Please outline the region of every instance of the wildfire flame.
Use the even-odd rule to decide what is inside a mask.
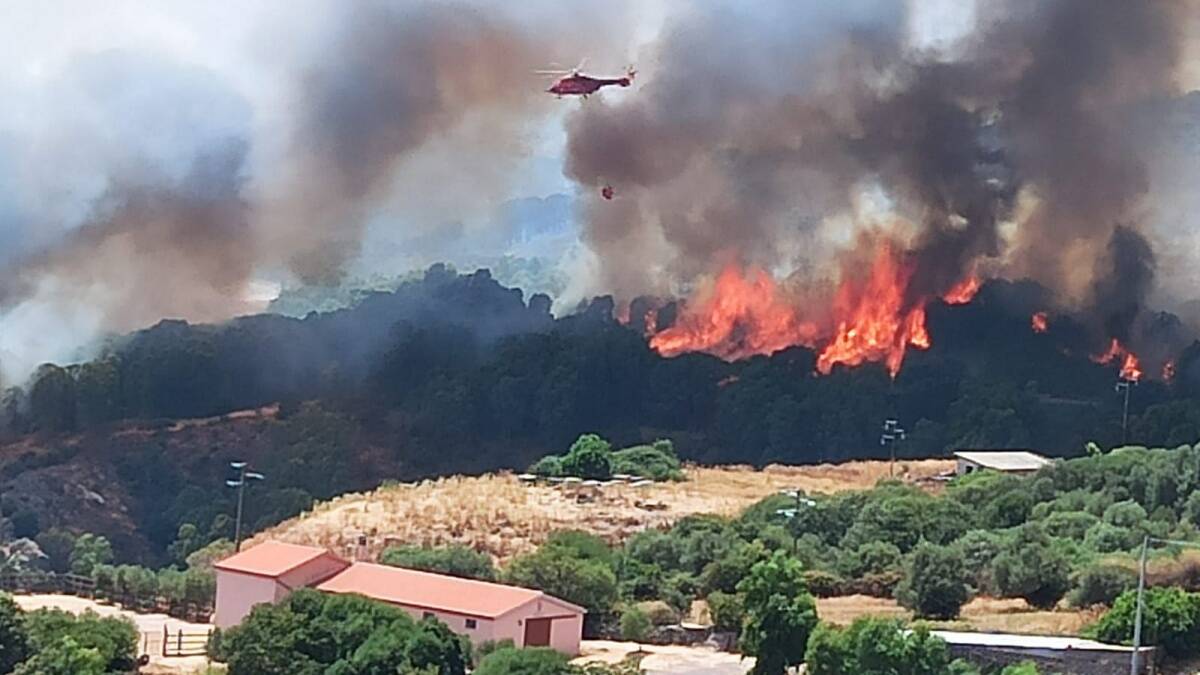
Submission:
[[[942,296],[943,301],[948,304],[955,305],[967,304],[974,298],[981,286],[981,280],[976,274],[972,273],[958,282]]]
[[[684,307],[673,326],[651,336],[650,346],[666,357],[701,350],[730,361],[757,354],[768,354],[798,344],[818,349],[816,371],[827,375],[836,364],[854,366],[869,362],[883,362],[893,377],[899,372],[909,346],[925,350],[931,343],[925,324],[927,298],[912,299],[907,297],[914,266],[897,253],[894,247],[885,243],[879,246],[865,276],[846,274],[834,293],[827,315],[823,314],[817,319],[804,314],[784,295],[767,271],[754,267],[743,270],[735,265],[727,266],[711,286]],[[981,285],[977,277],[970,275],[943,297],[953,297],[955,302],[968,302]]]
[[[1091,357],[1094,362],[1102,364],[1107,364],[1119,359],[1121,360],[1121,367],[1119,375],[1123,379],[1136,382],[1143,376],[1138,357],[1121,344],[1119,340],[1113,337],[1108,348],[1104,353]]]
[[[1169,383],[1173,381],[1176,374],[1176,368],[1174,360],[1168,360],[1163,364],[1162,371],[1162,376],[1163,380]]]
[[[1031,326],[1033,331],[1037,333],[1045,333],[1048,329],[1048,314],[1044,311],[1035,312],[1031,317]]]
[[[657,333],[650,340],[650,346],[665,356],[674,356],[685,352],[704,351],[727,360],[735,360],[758,354],[768,354],[798,344],[812,345],[818,336],[815,323],[803,321],[792,306],[781,298],[776,283],[766,271],[754,266],[743,272],[738,266],[732,264],[724,269],[711,289],[679,315],[673,326]]]
[[[930,340],[925,328],[925,314],[924,303],[911,307],[905,307],[905,292],[912,274],[912,268],[902,263],[887,245],[880,248],[868,277],[862,285],[852,279],[843,281],[835,296],[833,308],[837,323],[835,336],[820,353],[817,363],[817,370],[827,375],[837,363],[853,366],[867,361],[884,362],[893,377],[898,373],[909,345],[924,349],[930,347]]]

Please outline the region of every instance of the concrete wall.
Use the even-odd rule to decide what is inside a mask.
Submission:
[[[216,596],[214,618],[214,624],[222,629],[237,625],[250,611],[257,604],[277,602],[280,591],[284,590],[274,579],[225,570],[216,569]]]
[[[1131,656],[1129,652],[1104,650],[1072,649],[1068,650],[1046,649],[1024,649],[1008,647],[998,647],[949,645],[949,651],[955,657],[965,659],[981,667],[997,668],[1026,661],[1033,661],[1042,672],[1066,675],[1129,675]],[[1141,672],[1147,675],[1157,672],[1154,666],[1155,656],[1151,653],[1143,656]]]

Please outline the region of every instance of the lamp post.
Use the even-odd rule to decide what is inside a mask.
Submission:
[[[816,501],[805,497],[803,492],[799,489],[792,489],[790,490],[783,490],[779,494],[793,498],[795,501],[796,506],[792,508],[777,509],[775,513],[788,519],[789,522],[796,517],[801,510],[801,506],[810,508],[816,506]],[[794,532],[793,547],[793,556],[798,555],[798,546],[799,534]]]
[[[1148,548],[1151,543],[1200,548],[1200,543],[1166,539],[1161,539],[1145,536],[1142,544],[1139,561],[1139,575],[1137,591],[1133,643],[1133,651],[1131,655],[1130,675],[1138,675],[1139,671],[1142,625],[1144,610],[1144,596],[1147,558]]]
[[[895,462],[896,458],[895,446],[898,441],[905,439],[905,430],[899,426],[898,420],[894,418],[889,418],[885,420],[880,440],[881,445],[885,445],[889,446],[890,454],[889,477],[894,477]]]
[[[1123,394],[1122,433],[1122,444],[1127,443],[1127,428],[1130,393],[1131,388],[1138,385],[1138,380],[1121,375],[1115,387],[1115,391]]]
[[[238,489],[235,525],[235,552],[240,551],[242,513],[243,515],[244,493],[247,482],[251,480],[261,480],[265,478],[263,474],[246,470],[249,463],[243,461],[232,461],[229,466],[239,473],[237,479],[226,480],[227,487]]]

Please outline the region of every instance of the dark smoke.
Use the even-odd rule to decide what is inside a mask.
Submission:
[[[915,49],[898,3],[850,3],[838,10],[814,3],[777,3],[749,18],[745,13],[698,12],[679,18],[658,47],[656,67],[642,88],[615,104],[586,105],[569,120],[569,175],[592,190],[611,183],[622,198],[609,204],[595,197],[587,208],[587,238],[603,265],[605,286],[628,298],[642,291],[671,292],[722,265],[732,253],[743,260],[776,269],[799,269],[831,257],[822,220],[844,231],[847,216],[883,228],[859,208],[865,188],[877,184],[890,197],[890,210],[915,224],[908,255],[918,264],[909,293],[928,297],[945,291],[979,264],[989,272],[1034,279],[1054,289],[1063,303],[1095,313],[1091,321],[1112,336],[1126,335],[1156,282],[1140,200],[1148,189],[1145,142],[1133,130],[1147,103],[1174,97],[1183,21],[1194,3],[1055,1],[1038,3],[979,3],[974,30],[945,52]]]
[[[540,91],[513,85],[514,74],[527,75],[543,58],[520,27],[468,7],[434,4],[404,9],[364,3],[344,15],[344,23],[324,52],[325,58],[305,70],[301,82],[300,119],[287,167],[288,179],[278,187],[279,213],[269,214],[279,221],[271,233],[293,248],[289,263],[304,280],[325,281],[336,278],[359,252],[368,216],[393,186],[404,161],[427,142],[453,129],[471,114],[487,114],[490,137],[458,160],[464,163],[478,162],[510,144],[522,119],[520,113]]]

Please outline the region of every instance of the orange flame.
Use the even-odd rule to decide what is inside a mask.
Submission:
[[[973,272],[958,282],[942,296],[943,301],[948,304],[955,305],[966,304],[970,302],[977,293],[981,285],[981,279]]]
[[[1048,314],[1044,311],[1035,312],[1031,317],[1031,322],[1032,330],[1037,333],[1045,333],[1048,329]]]
[[[837,363],[852,366],[868,362],[883,362],[894,378],[902,364],[908,347],[928,348],[931,341],[925,326],[927,298],[911,299],[906,296],[914,267],[897,254],[895,248],[885,242],[878,247],[865,276],[847,274],[835,291],[829,311],[816,320],[802,313],[781,291],[769,274],[760,268],[741,269],[736,265],[725,267],[714,283],[681,311],[674,325],[650,337],[650,346],[666,357],[692,351],[704,351],[729,361],[757,354],[768,354],[797,344],[818,349],[816,371],[827,375]],[[956,286],[955,298],[964,298],[978,289],[979,281],[974,275]]]
[[[769,354],[797,344],[813,344],[817,336],[816,324],[801,320],[794,308],[781,298],[776,284],[769,274],[760,268],[752,267],[742,273],[738,266],[732,265],[724,269],[713,286],[698,302],[681,313],[672,327],[657,333],[650,340],[650,346],[666,357],[692,351],[704,351],[727,360],[735,360],[758,354]]]
[[[1163,364],[1162,371],[1162,376],[1163,380],[1169,383],[1173,381],[1176,374],[1176,368],[1174,360],[1168,360]]]
[[[1102,364],[1107,364],[1121,358],[1121,367],[1119,375],[1122,379],[1137,382],[1143,375],[1138,357],[1121,344],[1118,339],[1112,338],[1109,347],[1106,352],[1091,357],[1094,362]]]
[[[912,267],[901,263],[890,246],[885,245],[880,248],[867,280],[861,285],[852,280],[844,280],[836,293],[833,306],[837,327],[833,340],[827,344],[818,357],[817,370],[827,375],[837,363],[854,366],[867,361],[884,362],[893,377],[898,373],[909,345],[924,349],[929,347],[930,340],[924,324],[925,314],[924,303],[914,306],[906,306],[905,293],[912,274]]]

